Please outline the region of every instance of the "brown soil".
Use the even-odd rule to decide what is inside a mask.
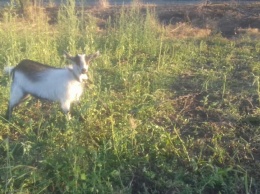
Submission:
[[[159,21],[163,24],[168,25],[189,24],[196,29],[208,29],[212,33],[221,33],[225,37],[231,37],[239,33],[243,33],[243,29],[250,28],[255,30],[259,33],[260,25],[260,3],[255,3],[253,4],[246,4],[242,5],[230,4],[217,4],[207,5],[203,4],[195,5],[173,5],[169,6],[161,5],[156,6],[154,5],[150,5],[150,8],[155,10],[158,16]],[[106,20],[110,17],[113,19],[115,15],[117,15],[120,10],[118,6],[112,6],[107,8],[102,9],[95,7],[87,7],[85,12],[90,12],[94,14],[100,21],[101,28],[105,24]],[[50,22],[52,23],[56,21],[57,12],[57,8],[47,8],[46,11],[50,14],[51,18]],[[146,7],[144,5],[143,10],[145,11]]]
[[[177,33],[182,32],[183,28],[179,29],[184,24],[186,28],[188,24],[191,27],[195,34],[201,33],[200,29],[206,30],[211,33],[221,33],[225,37],[232,37],[241,33],[245,33],[244,29],[251,28],[255,34],[260,32],[260,3],[242,4],[236,4],[232,3],[228,4],[205,4],[203,3],[195,5],[137,5],[142,7],[144,14],[147,7],[148,6],[157,13],[158,19],[163,25],[170,26],[174,26],[174,31],[176,31],[176,26],[178,30]],[[117,15],[119,14],[121,6],[110,6],[106,8],[102,8],[95,6],[89,6],[85,7],[85,13],[90,13],[96,17],[101,28],[104,28],[106,22],[109,17],[113,19]],[[53,25],[57,22],[57,18],[59,7],[55,6],[51,7],[39,8],[45,10],[49,18],[49,23]],[[0,18],[3,18],[2,13],[0,13]],[[78,10],[83,10],[80,6]],[[130,7],[125,5],[126,9]],[[35,10],[37,11],[37,7]]]
[[[208,5],[190,6],[168,7],[158,7],[157,9],[159,18],[163,23],[170,24],[168,23],[175,24],[179,22],[187,22],[198,28],[210,29],[213,32],[221,32],[223,36],[228,37],[238,34],[240,28],[255,28],[260,29],[260,4],[240,5],[239,6],[224,4],[219,4],[217,5]]]
[[[206,30],[211,33],[221,33],[225,37],[232,37],[240,33],[245,33],[244,29],[250,28],[255,32],[259,33],[260,25],[260,3],[244,4],[239,5],[237,4],[201,4],[195,5],[137,5],[142,7],[144,14],[147,6],[156,12],[158,16],[158,20],[164,25],[169,26],[174,26],[174,31],[176,31],[176,26],[179,31],[176,33],[182,32],[183,28],[179,29],[182,25],[188,25],[191,27],[195,34],[202,33],[198,30]],[[90,13],[96,17],[101,28],[104,28],[106,22],[109,17],[112,19],[119,14],[121,6],[110,6],[106,8],[102,8],[95,6],[89,6],[85,8],[85,13]],[[59,7],[46,7],[40,9],[45,9],[45,11],[50,18],[49,23],[54,25],[57,21],[57,18]],[[125,6],[127,10],[131,6]],[[83,10],[80,6],[78,10]]]

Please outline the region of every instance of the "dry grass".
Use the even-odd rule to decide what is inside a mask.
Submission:
[[[212,31],[210,29],[206,29],[195,27],[189,24],[185,23],[179,23],[175,25],[170,25],[166,27],[167,31],[167,36],[169,36],[171,38],[184,39],[193,37],[194,38],[199,38],[206,37],[210,35]]]
[[[99,0],[98,3],[99,7],[105,9],[109,7],[110,5],[108,0]]]
[[[238,28],[236,32],[237,35],[241,36],[246,35],[254,39],[259,39],[260,37],[260,32],[258,28]]]
[[[25,15],[27,20],[32,21],[43,21],[41,20],[45,21],[49,19],[47,14],[46,13],[45,9],[43,7],[31,6],[26,10],[26,15]]]

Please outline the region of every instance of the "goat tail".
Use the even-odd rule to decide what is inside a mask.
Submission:
[[[7,74],[12,74],[14,67],[8,66],[6,67],[4,67],[4,72]]]

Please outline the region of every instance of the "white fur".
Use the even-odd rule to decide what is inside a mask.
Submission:
[[[12,109],[26,96],[24,95],[30,94],[34,96],[52,101],[56,101],[60,102],[63,112],[67,113],[69,112],[71,103],[75,101],[79,101],[79,99],[83,92],[83,81],[88,79],[86,73],[88,70],[88,63],[91,59],[99,55],[99,52],[94,55],[90,55],[89,61],[86,61],[86,55],[77,55],[76,57],[72,57],[67,54],[67,57],[74,63],[70,66],[65,68],[54,68],[48,67],[41,71],[37,71],[37,79],[35,80],[32,79],[32,75],[28,73],[24,70],[22,64],[19,68],[13,67],[5,67],[4,71],[9,74],[13,73],[13,79],[9,104],[7,115],[8,119],[10,119],[12,113]],[[30,60],[26,65],[30,67]],[[83,74],[82,72],[83,68],[85,70]],[[77,60],[74,59],[77,57]],[[79,62],[79,64],[75,63]]]
[[[4,72],[8,74],[12,74],[11,73],[14,68],[14,67],[7,66],[9,67],[4,67]]]
[[[25,91],[25,92],[30,94],[35,95],[40,98],[47,99],[51,101],[60,101],[61,105],[64,112],[68,112],[70,107],[70,103],[79,99],[83,91],[82,83],[75,79],[72,73],[69,69],[58,69],[52,70],[52,69],[42,73],[41,81],[32,82],[26,75],[21,72],[15,72],[15,76],[12,84],[11,99],[11,104],[15,104],[18,103],[21,97],[17,94],[21,89],[21,92]]]

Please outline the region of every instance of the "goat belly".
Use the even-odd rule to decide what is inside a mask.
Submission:
[[[73,82],[69,84],[68,90],[67,93],[68,97],[70,100],[71,101],[78,101],[83,92],[83,88],[81,83],[77,81],[73,81]]]
[[[66,81],[64,84],[64,80],[60,79],[59,75],[56,80],[52,78],[54,77],[49,75],[51,74],[45,74],[45,73],[40,76],[39,75],[37,80],[33,80],[27,75],[17,71],[15,74],[14,78],[13,83],[20,87],[22,91],[26,94],[30,94],[38,98],[40,98],[52,101],[59,101],[62,95],[63,97],[66,93]]]
[[[52,101],[59,101],[64,95],[65,97],[66,91],[65,87],[61,87],[57,88],[56,86],[56,88],[49,85],[39,84],[35,84],[33,85],[37,87],[25,88],[24,89],[25,93],[28,93],[38,98],[47,100]]]

